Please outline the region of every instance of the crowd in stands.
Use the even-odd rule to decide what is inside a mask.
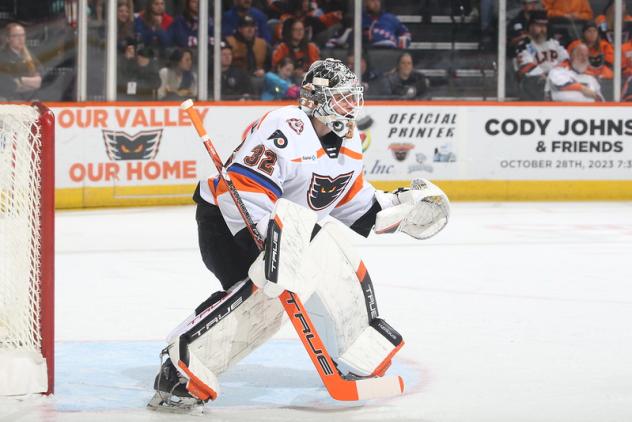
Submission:
[[[301,79],[311,64],[322,57],[321,51],[334,49],[345,52],[347,64],[353,67],[352,1],[343,0],[226,0],[223,12],[220,45],[221,99],[256,100],[296,99]],[[597,17],[588,0],[513,0],[521,3],[522,9],[508,23],[507,55],[512,59],[518,95],[522,100],[540,100],[573,98],[584,101],[598,101],[611,97],[612,84],[614,60],[613,36],[614,20],[614,0]],[[124,100],[175,100],[196,96],[198,83],[197,66],[199,0],[117,0],[117,98]],[[386,11],[382,0],[363,0],[362,31],[364,50],[380,48],[401,51],[388,70],[381,74],[374,72],[365,53],[361,58],[362,81],[367,98],[422,99],[432,98],[429,79],[415,68],[414,57],[410,52],[412,34],[396,15]],[[26,26],[13,21],[2,29],[4,38],[0,52],[0,98],[24,100],[36,98],[44,76],[42,66],[26,47]],[[628,15],[624,5],[624,40],[622,56],[625,87],[632,87],[632,16]],[[479,0],[475,3],[480,9],[481,43],[485,45],[493,29],[493,0]],[[94,15],[103,16],[104,0],[88,0]],[[213,17],[207,20],[209,52],[213,52],[214,38]],[[213,65],[209,57],[209,91],[212,91]]]
[[[612,98],[614,71],[614,40],[613,36],[614,20],[614,0],[609,1],[601,14],[596,16],[588,0],[522,0],[522,10],[509,22],[507,43],[511,50],[507,52],[512,57],[521,100],[579,101],[584,102],[602,101]],[[628,15],[626,5],[624,1],[623,8],[622,72],[625,84],[622,97],[630,99],[626,91],[632,84],[629,80],[632,76],[632,16]]]

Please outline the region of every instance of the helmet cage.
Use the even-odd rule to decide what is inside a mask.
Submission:
[[[340,137],[350,137],[353,133],[354,121],[359,115],[364,104],[363,93],[363,87],[359,83],[357,77],[343,64],[338,60],[330,59],[313,63],[302,84],[300,104],[307,114],[313,116],[326,125]]]
[[[325,98],[323,106],[324,111],[328,114],[336,117],[339,119],[354,119],[358,117],[364,105],[363,92],[363,87],[354,83],[353,85],[340,87],[328,88],[324,88],[323,91]]]

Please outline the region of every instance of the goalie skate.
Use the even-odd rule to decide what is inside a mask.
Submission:
[[[168,357],[165,362],[161,364],[160,372],[156,377],[154,384],[155,393],[151,400],[148,402],[147,407],[152,410],[176,413],[202,414],[205,402],[191,395],[186,389],[187,379],[179,375],[176,369]]]
[[[159,391],[157,391],[147,405],[150,410],[161,412],[185,414],[202,414],[203,412],[205,403],[193,397],[182,397]]]

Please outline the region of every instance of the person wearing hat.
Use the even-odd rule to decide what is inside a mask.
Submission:
[[[511,19],[508,25],[507,31],[508,41],[508,52],[511,57],[515,56],[515,50],[521,42],[528,37],[528,22],[531,13],[536,10],[542,10],[541,0],[521,0],[522,8],[518,15]]]
[[[221,96],[222,100],[241,100],[248,99],[255,93],[251,82],[250,76],[242,69],[234,66],[232,62],[233,58],[232,49],[228,43],[223,40],[220,44],[221,53],[220,54],[221,76]],[[210,73],[209,77],[212,81],[213,76]]]
[[[118,70],[117,82],[118,100],[152,100],[156,99],[156,93],[161,83],[156,63],[154,59],[154,51],[149,47],[140,47],[131,61],[124,61]]]
[[[269,60],[269,50],[267,44],[264,39],[256,36],[256,23],[251,16],[247,16],[240,17],[237,30],[235,34],[227,37],[226,41],[230,46],[232,50],[232,64],[248,73],[257,77],[263,77],[265,73],[266,62]]]
[[[544,87],[548,73],[552,69],[568,60],[569,56],[567,51],[560,44],[557,40],[548,37],[548,20],[546,12],[537,10],[531,13],[528,25],[528,37],[519,47],[519,52],[514,60],[514,64],[520,83],[520,97],[524,100],[540,101],[544,99]]]
[[[569,54],[579,45],[583,43],[589,48],[589,65],[586,73],[601,79],[613,79],[614,75],[612,69],[614,62],[614,49],[609,43],[601,38],[596,23],[592,21],[588,21],[583,25],[582,37],[572,42],[567,49]]]
[[[222,36],[226,37],[234,34],[237,29],[239,22],[239,18],[245,16],[249,16],[253,18],[256,24],[257,30],[257,35],[264,39],[268,44],[272,43],[272,35],[267,23],[268,17],[259,9],[255,7],[252,7],[253,1],[251,0],[233,0],[234,6],[228,10],[224,12],[222,19]]]

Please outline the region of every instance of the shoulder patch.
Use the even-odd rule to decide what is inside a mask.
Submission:
[[[285,136],[281,130],[277,130],[273,133],[266,139],[271,140],[273,140],[274,145],[279,148],[281,148],[281,149],[286,147],[288,143],[287,137]]]
[[[299,135],[301,134],[304,128],[304,124],[302,120],[295,118],[291,118],[286,120],[287,123],[290,128]]]

